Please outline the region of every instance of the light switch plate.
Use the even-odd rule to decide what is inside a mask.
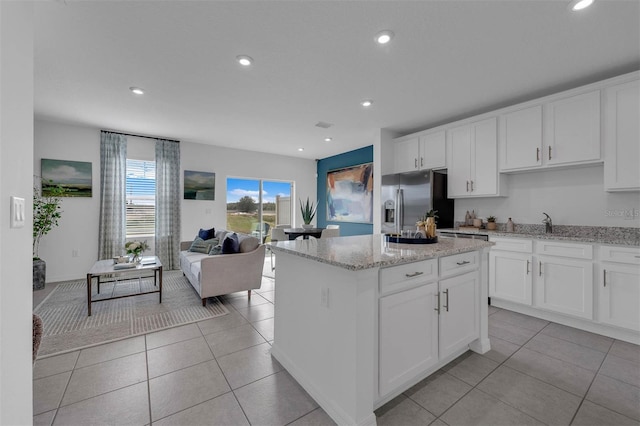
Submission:
[[[20,228],[24,227],[25,223],[25,199],[20,197],[10,196],[10,228]]]

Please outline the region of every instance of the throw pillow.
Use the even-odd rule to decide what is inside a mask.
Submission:
[[[208,254],[211,248],[211,244],[206,242],[202,239],[198,237],[192,243],[189,249],[190,252],[195,252]]]
[[[222,246],[222,254],[231,254],[239,252],[239,242],[237,233],[227,234],[224,240]]]
[[[210,249],[209,255],[218,255],[222,254],[222,245],[218,244],[214,246]]]
[[[210,238],[212,239],[205,240],[205,243],[211,244],[212,247],[220,244],[220,242],[218,238]]]
[[[215,230],[216,229],[213,228],[209,229],[200,229],[197,236],[203,240],[207,240],[211,239],[215,237]]]

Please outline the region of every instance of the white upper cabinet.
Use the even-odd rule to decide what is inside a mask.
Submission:
[[[408,138],[400,138],[394,142],[394,173],[404,173],[413,171],[433,169],[440,169],[446,167],[445,154],[445,130],[434,132]]]
[[[534,106],[504,114],[500,117],[501,153],[500,171],[508,171],[540,167],[542,163],[543,138],[542,105]]]
[[[604,95],[604,182],[606,191],[636,191],[640,190],[640,136],[640,86],[638,80],[611,87],[605,90]]]
[[[453,198],[488,196],[500,196],[500,192],[497,159],[497,119],[493,117],[484,120],[452,128],[447,131],[447,150],[446,154],[448,173],[448,197]]]
[[[548,103],[545,107],[545,148],[543,154],[543,162],[548,165],[592,162],[601,160],[600,133],[600,90],[590,92],[561,99]]]

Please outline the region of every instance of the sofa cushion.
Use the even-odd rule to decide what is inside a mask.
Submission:
[[[227,234],[222,244],[222,254],[231,254],[239,252],[239,242],[237,233]]]
[[[211,244],[206,242],[201,238],[197,237],[192,243],[188,251],[193,252],[204,253],[208,254],[211,248]]]
[[[239,252],[244,253],[250,252],[258,248],[260,241],[256,238],[252,236],[246,235],[239,235]]]
[[[201,228],[198,233],[198,237],[204,240],[208,240],[215,237],[215,228],[207,229],[203,229]]]

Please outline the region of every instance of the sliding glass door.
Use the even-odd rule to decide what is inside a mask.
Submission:
[[[227,229],[256,236],[263,242],[267,241],[271,228],[277,225],[286,225],[291,224],[292,211],[291,207],[291,197],[293,182],[258,179],[232,178],[228,176],[227,181]]]

